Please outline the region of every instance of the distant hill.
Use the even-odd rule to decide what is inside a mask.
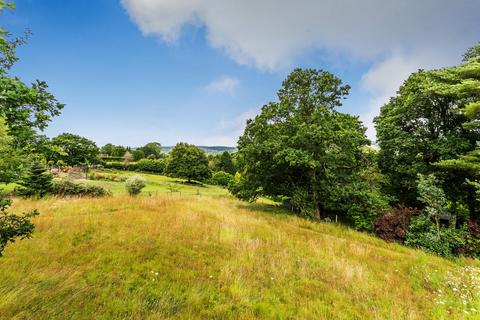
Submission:
[[[237,150],[237,148],[235,147],[221,146],[196,146],[199,148],[203,150],[208,154],[212,154],[221,153],[225,151],[232,152],[236,152]],[[162,151],[168,153],[174,147],[172,146],[162,146]]]

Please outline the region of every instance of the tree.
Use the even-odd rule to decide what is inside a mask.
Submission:
[[[123,157],[127,151],[127,149],[123,146],[114,146],[112,147],[111,156],[116,157]]]
[[[42,165],[40,161],[36,160],[32,163],[27,174],[19,184],[22,187],[18,190],[18,194],[23,196],[30,197],[43,197],[51,193],[53,184],[52,183],[52,175],[47,170],[44,165]]]
[[[387,191],[392,195],[398,198],[398,202],[406,206],[415,207],[419,205],[417,188],[416,184],[417,174],[439,173],[434,163],[444,160],[453,159],[474,149],[479,134],[468,130],[463,126],[469,119],[459,111],[466,103],[460,96],[440,94],[432,89],[432,81],[437,75],[433,72],[420,71],[413,74],[404,82],[397,95],[381,108],[380,115],[374,119],[377,131],[377,142],[380,147],[379,158],[379,168],[389,178],[390,184]],[[461,196],[462,185],[465,177],[444,173],[441,177],[444,182],[444,188],[448,198],[457,198]]]
[[[10,77],[7,72],[17,60],[15,52],[17,46],[26,43],[26,37],[12,38],[9,32],[0,27],[0,182],[9,182],[18,179],[25,161],[29,158],[24,154],[28,154],[26,148],[37,134],[37,130],[44,130],[51,118],[59,114],[64,105],[58,102],[53,95],[48,92],[46,83],[38,80],[29,87],[18,78]],[[0,256],[9,242],[14,242],[16,238],[28,238],[34,230],[34,226],[29,219],[39,213],[35,210],[19,215],[8,213],[7,209],[11,204],[11,199],[0,193]],[[13,3],[0,0],[0,14],[6,9],[14,9],[15,7]]]
[[[161,158],[162,156],[162,148],[160,143],[156,142],[150,142],[152,143],[148,143],[140,149],[143,151],[145,157],[149,158],[151,156],[155,159]]]
[[[3,118],[0,118],[0,182],[8,183],[16,181],[20,176],[26,164],[26,159],[22,155],[20,150],[13,148],[11,143],[13,138],[8,135],[7,127]]]
[[[227,151],[224,151],[220,156],[219,158],[218,169],[220,169],[216,171],[223,171],[231,174],[235,174],[236,170],[231,154]]]
[[[429,90],[439,95],[447,97],[453,97],[458,101],[458,105],[462,107],[458,111],[466,116],[466,120],[462,125],[466,132],[470,133],[471,141],[475,143],[475,149],[460,155],[455,158],[440,160],[434,164],[436,168],[447,171],[451,176],[460,177],[460,182],[459,193],[464,194],[468,205],[472,216],[478,214],[479,209],[476,197],[476,184],[471,182],[480,179],[480,141],[478,141],[480,129],[480,44],[466,51],[465,58],[466,63],[453,67],[432,72],[432,78],[430,82]]]
[[[145,158],[145,154],[143,150],[141,149],[136,149],[132,151],[132,156],[133,154],[134,161],[138,161]]]
[[[187,179],[189,183],[193,180],[202,181],[210,177],[211,173],[208,167],[208,160],[204,151],[196,146],[185,143],[179,143],[171,150],[166,170],[167,174],[175,177]]]
[[[33,210],[19,215],[12,214],[7,212],[8,207],[10,206],[12,202],[10,198],[6,196],[3,192],[0,192],[0,257],[2,257],[2,254],[6,246],[9,242],[14,242],[18,238],[22,239],[29,238],[33,232],[35,228],[34,224],[29,219],[39,214],[37,210]]]
[[[475,206],[475,197],[473,188],[464,182],[468,179],[475,179],[478,172],[475,162],[477,142],[480,136],[480,132],[475,115],[480,108],[479,76],[480,72],[479,57],[474,54],[475,50],[471,49],[466,62],[458,66],[430,71],[420,71],[411,75],[404,83],[395,97],[382,107],[380,115],[374,120],[377,128],[377,141],[380,147],[379,162],[380,169],[390,179],[389,193],[397,197],[400,204],[413,207],[419,206],[417,184],[417,174],[427,175],[433,173],[440,179],[447,198],[454,203],[467,203],[472,214],[479,210]]]
[[[100,150],[100,153],[103,154],[110,156],[112,156],[113,150],[113,146],[114,148],[113,144],[109,143],[107,143],[107,144],[103,146]]]
[[[95,143],[81,136],[68,133],[64,133],[52,139],[52,144],[61,148],[66,154],[59,155],[56,161],[60,160],[69,165],[81,165],[89,163],[95,163],[97,160],[97,155],[99,151]]]
[[[279,101],[269,103],[263,107],[260,114],[253,120],[248,120],[245,130],[238,143],[238,156],[243,166],[242,174],[236,179],[238,183],[230,188],[235,195],[246,200],[253,200],[260,195],[288,197],[292,203],[306,215],[319,218],[322,210],[333,211],[343,210],[345,212],[355,210],[349,198],[356,194],[358,203],[364,204],[365,197],[357,192],[365,186],[360,173],[361,168],[362,148],[370,143],[365,135],[365,128],[356,117],[333,110],[342,104],[341,100],[348,94],[349,86],[343,85],[341,80],[330,73],[322,70],[296,69],[287,77],[278,93]]]

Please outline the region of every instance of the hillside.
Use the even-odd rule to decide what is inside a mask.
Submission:
[[[221,153],[225,151],[232,152],[236,152],[237,150],[237,148],[235,147],[221,146],[196,146],[199,148],[203,150],[208,154],[212,154]],[[174,147],[172,146],[162,146],[162,152],[168,153]]]
[[[376,238],[334,224],[312,223],[269,206],[243,203],[226,197],[210,196],[142,196],[133,198],[121,194],[105,199],[75,199],[15,200],[14,211],[38,208],[42,214],[35,221],[37,228],[34,238],[9,245],[0,264],[0,319],[7,319],[204,319],[211,318],[222,319],[285,318],[315,319],[476,319],[475,309],[480,310],[478,263],[471,260],[450,261],[394,244],[388,244]]]

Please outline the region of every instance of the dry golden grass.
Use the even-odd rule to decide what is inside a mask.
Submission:
[[[9,246],[0,262],[0,319],[163,319],[167,318],[190,319],[254,319],[478,319],[475,309],[480,310],[480,299],[474,296],[479,263],[469,260],[450,261],[380,240],[335,224],[313,223],[265,206],[245,204],[229,198],[188,196],[168,196],[138,197],[119,196],[100,199],[49,199],[37,201],[17,200],[13,209],[17,211],[38,208],[41,214],[35,221],[37,228],[34,238],[21,241]],[[461,298],[446,281],[464,281],[472,293],[472,297]],[[470,272],[468,281],[463,278],[467,265]]]

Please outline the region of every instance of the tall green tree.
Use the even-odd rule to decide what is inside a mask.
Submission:
[[[47,83],[38,80],[29,87],[18,78],[10,76],[8,72],[13,65],[18,59],[15,53],[17,47],[26,42],[26,37],[14,37],[0,26],[0,182],[10,182],[18,179],[29,154],[28,148],[38,131],[44,129],[52,117],[58,115],[63,107],[47,89]],[[9,213],[7,209],[11,203],[11,199],[0,192],[0,256],[9,242],[13,242],[18,238],[22,239],[30,236],[34,230],[34,225],[29,219],[39,213],[35,210],[21,215]],[[7,9],[15,9],[14,3],[0,0],[0,13]]]
[[[118,157],[122,157],[126,154],[127,150],[124,146],[113,146],[111,152],[111,156]]]
[[[101,154],[105,154],[111,156],[112,154],[114,145],[110,143],[107,143],[107,144],[103,146],[100,150],[100,152]]]
[[[438,168],[444,170],[452,175],[460,178],[463,183],[459,188],[459,193],[464,194],[472,216],[479,214],[479,202],[477,201],[476,190],[477,183],[471,183],[480,179],[480,141],[478,140],[480,133],[480,44],[468,50],[464,57],[466,62],[461,65],[432,72],[432,77],[430,83],[430,90],[441,96],[453,97],[459,102],[458,105],[462,107],[458,111],[466,116],[467,121],[463,123],[463,128],[470,133],[471,141],[476,144],[475,149],[452,159],[442,160],[434,164]]]
[[[464,95],[453,92],[442,92],[433,88],[433,84],[438,82],[440,73],[446,70],[439,71],[420,71],[411,75],[400,88],[397,95],[381,108],[380,115],[374,119],[377,131],[377,142],[380,147],[379,158],[379,166],[382,172],[389,178],[390,184],[388,190],[391,195],[398,197],[398,202],[408,206],[416,206],[421,205],[417,199],[418,195],[416,182],[417,174],[426,174],[435,173],[444,182],[443,186],[448,198],[453,200],[461,198],[463,193],[462,188],[465,177],[451,172],[440,173],[434,164],[440,161],[454,159],[473,150],[480,133],[465,128],[465,124],[469,122],[468,117],[461,111],[469,102]],[[447,87],[452,88],[451,82]]]
[[[218,169],[220,169],[217,171],[223,171],[231,174],[235,174],[236,170],[231,154],[227,151],[224,151],[219,157]]]
[[[278,102],[271,102],[263,107],[260,114],[254,120],[248,120],[246,128],[238,143],[238,156],[243,164],[243,169],[236,185],[230,188],[235,195],[246,200],[253,200],[260,195],[273,196],[287,196],[305,214],[319,218],[322,211],[342,211],[346,212],[362,208],[372,209],[370,204],[365,203],[366,197],[357,192],[363,189],[365,181],[361,176],[363,149],[369,142],[365,135],[365,129],[357,117],[341,113],[335,110],[347,95],[350,87],[343,84],[341,80],[332,74],[323,70],[296,69],[287,77],[278,93]]]
[[[167,174],[174,177],[184,178],[191,182],[192,180],[203,181],[209,178],[211,174],[208,164],[208,160],[205,151],[193,145],[185,143],[178,143],[170,152],[168,162],[166,169]]]
[[[152,142],[148,143],[144,146],[140,148],[143,152],[144,153],[144,157],[158,159],[162,157],[162,147],[160,143],[156,142]]]
[[[78,135],[68,133],[64,133],[52,139],[52,145],[59,147],[64,151],[64,154],[59,154],[56,161],[62,160],[66,165],[82,165],[90,163],[95,163],[97,160],[97,155],[99,150],[94,142],[86,138],[82,137]]]

